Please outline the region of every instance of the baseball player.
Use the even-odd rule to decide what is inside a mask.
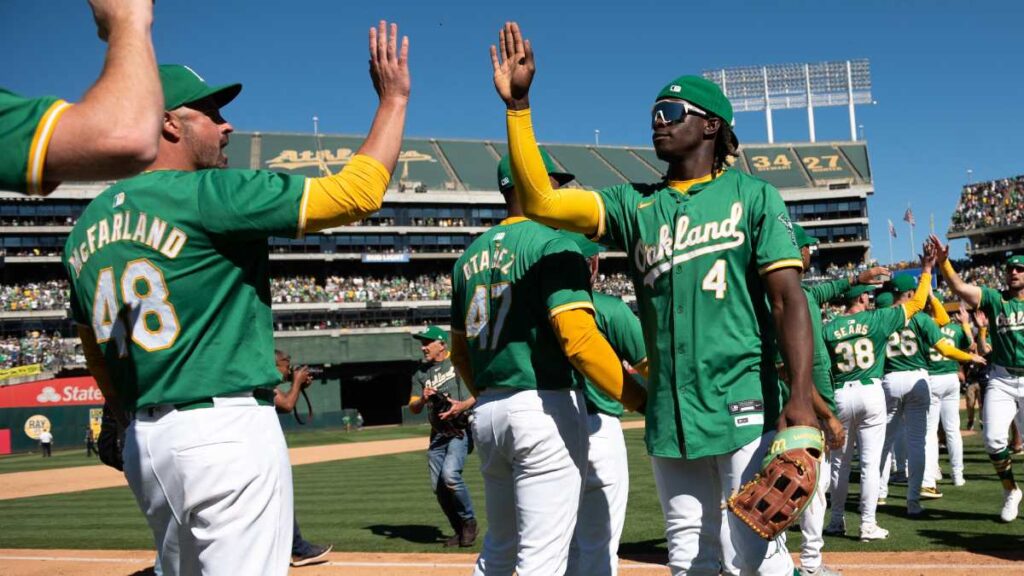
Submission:
[[[313,380],[307,365],[292,369],[290,356],[284,351],[277,349],[275,353],[275,366],[281,376],[281,382],[289,382],[290,386],[287,392],[283,392],[278,388],[273,389],[273,404],[278,414],[289,414],[293,412],[297,404],[300,393],[311,385]],[[327,562],[327,555],[333,550],[333,545],[324,546],[311,543],[302,537],[301,530],[297,520],[297,515],[293,514],[293,530],[290,566],[299,567]]]
[[[673,573],[719,573],[723,498],[754,477],[778,426],[818,426],[812,405],[812,335],[807,303],[798,278],[802,264],[785,206],[778,192],[767,183],[728,167],[728,157],[735,154],[738,141],[731,131],[732,106],[715,83],[687,75],[664,86],[652,110],[653,143],[658,156],[670,164],[664,181],[651,185],[624,184],[595,192],[552,188],[545,177],[532,128],[529,93],[535,67],[532,49],[515,23],[507,23],[499,35],[500,48],[491,48],[495,87],[506,105],[512,167],[523,212],[538,222],[584,234],[627,252],[650,361],[646,440],[667,525],[669,565]],[[783,538],[766,542],[735,515],[728,515],[729,537],[737,556],[734,564],[743,572],[790,575],[794,568]],[[774,362],[777,333],[792,380],[790,400],[783,406]]]
[[[1012,421],[1016,421],[1018,429],[1024,429],[1024,255],[1013,255],[1006,262],[1006,291],[1001,293],[991,288],[965,283],[955,271],[948,259],[948,246],[944,246],[936,236],[932,235],[929,240],[938,252],[938,257],[942,272],[952,291],[969,307],[981,309],[993,325],[991,337],[992,349],[990,360],[989,378],[985,391],[983,417],[983,436],[986,450],[1003,485],[1004,502],[1000,515],[1001,521],[1012,522],[1018,516],[1022,493],[1013,476],[1012,457],[1008,445],[1008,431]]]
[[[0,189],[35,195],[47,195],[64,179],[89,180],[112,179],[137,174],[156,157],[160,132],[160,119],[163,103],[151,36],[153,0],[89,0],[100,36],[108,45],[104,69],[96,82],[76,105],[54,97],[28,99],[0,87]]]
[[[846,442],[846,432],[835,402],[835,388],[828,349],[823,336],[821,305],[842,295],[853,286],[864,286],[880,283],[879,278],[888,275],[888,270],[881,267],[874,267],[850,278],[812,284],[801,284],[807,298],[812,327],[814,346],[813,377],[817,393],[815,400],[815,409],[824,430],[828,432],[830,448],[834,450],[843,448]],[[838,576],[839,572],[823,564],[821,551],[824,545],[822,534],[827,506],[826,493],[830,484],[831,475],[823,471],[819,473],[817,489],[800,519],[800,527],[803,537],[800,556],[800,576]],[[816,238],[807,234],[803,227],[793,223],[793,228],[805,271],[811,266],[811,250],[818,242]],[[788,381],[788,375],[784,375],[784,380]]]
[[[987,381],[987,372],[985,366],[971,364],[966,371],[966,381],[965,393],[967,422],[965,428],[972,431],[975,427],[975,416],[978,412],[980,420],[983,382]],[[973,340],[973,333],[969,334],[974,342],[974,351],[987,359],[991,351],[991,338],[989,334],[989,325],[987,317],[980,309],[975,309],[971,315],[977,330],[977,337]]]
[[[954,486],[963,486],[965,482],[963,474],[963,446],[960,431],[960,392],[962,376],[961,365],[956,361],[947,358],[933,347],[929,352],[928,363],[929,385],[931,396],[927,422],[925,475],[922,484],[922,491],[929,490],[939,493],[937,486],[939,475],[939,449],[937,433],[940,420],[944,430]],[[965,309],[961,309],[957,316],[957,322],[951,322],[939,296],[933,295],[928,306],[944,338],[959,350],[971,350],[970,322]]]
[[[454,531],[454,535],[445,542],[444,547],[471,547],[476,540],[478,528],[469,491],[462,477],[466,457],[473,450],[472,437],[467,432],[462,436],[454,436],[432,429],[428,451],[428,464],[432,489],[442,510]],[[428,399],[436,394],[449,398],[454,406],[444,414],[435,414],[437,418],[448,417],[471,409],[476,401],[459,378],[451,362],[448,347],[448,334],[439,326],[431,326],[412,336],[420,342],[424,359],[412,378],[413,395],[409,402],[410,410],[417,415],[426,407],[430,412],[436,409]]]
[[[586,403],[589,440],[587,472],[575,530],[570,549],[567,576],[613,576],[618,573],[618,547],[625,518],[629,488],[628,459],[620,420],[624,407],[588,381],[584,390]],[[640,320],[620,297],[592,292],[596,324],[618,356],[641,375],[646,374],[647,357]],[[604,248],[579,234],[563,233],[575,242],[589,265],[591,287],[596,280],[599,270],[599,254]],[[511,177],[511,168],[506,161],[502,165]]]
[[[824,533],[834,535],[845,534],[846,529],[844,512],[855,437],[859,447],[861,478],[860,510],[861,514],[860,540],[864,542],[886,538],[889,531],[877,525],[875,514],[877,506],[886,419],[886,397],[880,386],[885,358],[882,351],[891,333],[905,326],[925,304],[929,288],[934,255],[930,253],[924,257],[920,284],[913,297],[897,307],[870,310],[870,293],[875,287],[864,285],[852,287],[845,295],[847,306],[844,314],[834,319],[824,332],[824,338],[831,362],[836,388],[835,397],[840,419],[847,431],[847,441],[842,450],[831,452],[832,518]]]
[[[919,518],[923,513],[920,499],[942,497],[935,489],[921,490],[924,477],[927,421],[931,397],[927,369],[928,352],[934,347],[942,355],[960,362],[984,361],[981,357],[957,350],[941,333],[937,324],[928,314],[922,312],[914,315],[906,325],[893,331],[886,346],[885,375],[882,383],[886,398],[887,416],[886,438],[882,454],[888,454],[893,447],[897,427],[903,425],[907,448],[908,487],[907,492],[907,515],[912,518]],[[918,283],[909,274],[895,275],[886,287],[892,293],[896,304],[906,302],[911,296]]]
[[[380,207],[400,149],[409,92],[406,38],[398,48],[396,26],[382,22],[370,32],[370,71],[380,102],[367,140],[342,172],[325,178],[306,178],[263,171],[227,170],[223,152],[233,128],[219,113],[241,90],[239,83],[212,88],[188,67],[173,65],[159,67],[166,106],[159,154],[146,173],[113,185],[95,198],[83,212],[65,245],[64,264],[71,281],[71,306],[89,368],[107,400],[123,420],[122,407],[135,412],[135,420],[127,427],[123,465],[128,482],[154,534],[164,574],[286,574],[292,543],[292,497],[291,474],[284,438],[272,404],[272,389],[281,377],[274,365],[267,236],[296,236],[364,218]]]
[[[521,576],[564,575],[587,462],[587,418],[581,390],[584,376],[630,409],[641,409],[646,400],[644,389],[631,379],[595,324],[586,263],[574,243],[553,230],[523,217],[512,185],[500,182],[509,216],[475,240],[456,263],[453,272],[452,321],[452,360],[464,381],[477,396],[472,430],[481,464],[489,526],[474,574],[478,576],[517,574]],[[573,177],[558,170],[548,157],[546,177],[560,185]]]

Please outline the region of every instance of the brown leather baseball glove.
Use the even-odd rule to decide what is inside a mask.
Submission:
[[[775,436],[771,450],[762,463],[762,470],[728,500],[728,508],[763,538],[772,540],[798,519],[816,489],[819,460],[823,452],[824,445],[821,430],[812,427],[800,426],[788,428]]]

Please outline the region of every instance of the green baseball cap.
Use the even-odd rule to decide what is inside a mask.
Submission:
[[[435,325],[430,325],[421,332],[412,334],[412,337],[423,341],[442,341],[446,343],[448,342],[448,335],[446,331],[440,327]]]
[[[803,227],[793,222],[792,226],[795,238],[796,239],[798,248],[813,246],[817,245],[819,242],[817,238],[808,234]]]
[[[561,231],[562,235],[575,243],[585,258],[590,258],[600,253],[605,251],[605,247],[590,240],[581,234],[573,232]]]
[[[894,295],[890,292],[882,292],[876,296],[875,300],[875,304],[876,308],[886,308],[891,307],[894,303],[895,299]]]
[[[664,87],[659,93],[656,100],[668,98],[685,100],[721,118],[732,125],[733,119],[733,107],[719,86],[715,83],[699,76],[685,75],[677,78]]]
[[[900,294],[907,291],[912,291],[916,290],[919,281],[910,274],[900,274],[892,277],[891,280],[886,283],[885,289],[896,294]]]
[[[187,104],[209,97],[213,98],[218,107],[223,107],[232,101],[240,92],[243,86],[239,83],[211,87],[193,70],[187,66],[174,64],[159,65],[159,74],[163,89],[165,105],[165,110],[173,110]]]
[[[510,162],[510,156],[507,154],[501,158],[498,167],[497,174],[499,190],[504,193],[514,188],[514,184]],[[548,174],[555,178],[559,185],[563,185],[576,178],[573,174],[561,171],[554,162],[546,150],[542,147],[538,147],[544,164]]]
[[[1024,267],[1024,255],[1013,255],[1007,260],[1006,265],[1008,267]]]
[[[866,293],[872,292],[877,288],[872,285],[856,285],[847,290],[844,296],[847,300],[852,300]]]

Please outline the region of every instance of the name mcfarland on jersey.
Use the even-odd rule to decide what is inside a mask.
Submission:
[[[744,232],[738,229],[738,225],[743,215],[743,206],[739,201],[731,205],[730,216],[719,222],[713,221],[691,227],[690,217],[684,215],[679,217],[676,222],[674,237],[668,224],[663,224],[659,231],[659,238],[657,244],[646,244],[638,239],[634,251],[635,263],[638,271],[644,275],[644,285],[652,286],[659,276],[674,266],[704,255],[731,249],[743,244],[746,238]],[[728,238],[728,241],[705,245],[711,242]]]
[[[170,259],[176,258],[189,238],[186,233],[174,226],[168,233],[168,223],[155,215],[151,217],[144,212],[134,213],[130,210],[124,210],[102,220],[86,229],[86,240],[73,250],[67,259],[74,269],[76,277],[81,273],[82,267],[90,257],[106,246],[116,242],[131,242],[152,248]]]

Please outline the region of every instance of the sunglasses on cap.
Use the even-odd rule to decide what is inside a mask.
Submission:
[[[692,115],[707,119],[710,115],[706,112],[684,100],[662,100],[655,103],[652,109],[652,128],[659,124],[670,125],[683,122],[687,115]]]

